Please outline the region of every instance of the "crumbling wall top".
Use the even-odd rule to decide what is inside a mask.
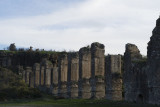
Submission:
[[[91,50],[90,47],[82,47],[84,48],[80,48],[79,53],[81,54],[85,54],[90,53]]]
[[[60,54],[58,58],[59,60],[66,59],[68,55],[67,53],[62,53],[64,54]]]
[[[97,42],[95,42],[91,44],[91,49],[95,49],[99,48],[100,49],[104,49],[106,47],[102,44]]]
[[[42,58],[41,65],[41,66],[45,66],[45,68],[53,67],[53,66],[52,62],[51,62],[45,58],[43,60]]]
[[[79,56],[78,52],[72,52],[67,55],[71,57],[71,59],[74,58],[79,58]]]
[[[140,53],[139,49],[138,48],[135,44],[128,43],[127,45],[126,43],[126,52],[135,53]]]

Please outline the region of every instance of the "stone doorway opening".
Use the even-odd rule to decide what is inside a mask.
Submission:
[[[139,103],[143,103],[144,99],[143,95],[141,94],[139,94],[137,98],[137,102]]]

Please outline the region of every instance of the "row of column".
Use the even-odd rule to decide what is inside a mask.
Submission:
[[[65,54],[60,55],[58,59],[58,65],[54,64],[53,66],[51,62],[50,62],[46,60],[42,61],[41,64],[35,64],[33,67],[33,71],[31,67],[27,67],[24,74],[23,75],[25,78],[25,82],[29,84],[30,87],[36,87],[44,91],[51,92],[53,95],[65,98],[82,98],[87,99],[94,98],[99,99],[106,98],[112,100],[121,100],[122,95],[122,87],[119,87],[120,86],[122,86],[122,82],[120,77],[113,76],[114,72],[119,72],[117,73],[121,74],[121,56],[119,55],[112,55],[112,57],[116,57],[114,61],[113,58],[108,58],[108,55],[105,59],[104,51],[105,53],[104,46],[105,45],[98,43],[92,43],[91,48],[87,47],[82,48],[77,52],[76,52]],[[118,91],[118,95],[119,97],[113,97],[111,96],[116,96],[113,94],[117,94],[113,92]],[[108,84],[106,81],[110,82],[110,81],[114,80],[117,79],[112,84]],[[114,85],[119,83],[118,88],[114,88],[118,85]],[[107,97],[107,90],[109,93],[109,97]],[[112,68],[115,67],[115,69],[109,69],[107,68]],[[115,87],[111,88],[113,86]],[[107,63],[104,62],[109,62]]]

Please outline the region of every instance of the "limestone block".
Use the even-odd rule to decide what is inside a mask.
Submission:
[[[90,79],[86,80],[88,79],[84,80],[83,79],[82,86],[82,98],[85,99],[90,99],[91,97],[91,86],[89,80]]]
[[[72,82],[71,87],[70,94],[71,92],[70,98],[78,98],[78,84],[73,84]]]
[[[58,89],[60,89],[59,93],[58,93],[60,97],[67,98],[68,98],[67,83],[66,82],[62,82],[60,88]]]
[[[94,98],[99,99],[104,99],[105,95],[105,86],[104,79],[102,78],[97,77],[95,83],[95,92],[94,96],[95,94]]]

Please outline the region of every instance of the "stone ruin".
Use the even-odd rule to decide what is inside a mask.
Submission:
[[[116,101],[121,100],[122,100],[122,70],[121,72],[122,66],[122,59],[121,55],[108,55],[107,57],[106,55],[105,61],[106,59],[105,63],[106,61],[105,65],[106,69],[105,75],[106,85],[106,99],[118,100]]]
[[[27,84],[31,87],[40,89],[40,90],[58,97],[63,98],[72,98],[92,99],[90,98],[97,99],[104,99],[115,100],[117,101],[122,100],[134,102],[156,104],[160,104],[160,77],[159,79],[160,73],[160,18],[156,21],[156,26],[152,32],[153,34],[149,41],[148,46],[147,58],[142,56],[137,46],[131,43],[126,44],[124,56],[122,55],[109,55],[105,56],[104,54],[105,52],[104,45],[96,42],[91,44],[91,46],[81,48],[78,52],[72,52],[60,54],[57,59],[52,60],[52,63],[49,59],[41,58],[41,62],[33,64],[33,68],[30,66],[26,66],[27,64],[30,65],[28,59],[24,64],[24,65],[20,63],[15,61],[16,56],[12,59],[14,55],[10,54],[8,56],[5,52],[0,52],[0,66],[5,67],[12,66],[13,62],[11,61],[14,60],[19,67],[19,74],[21,74],[22,78],[25,82]],[[31,65],[32,63],[35,61],[31,61]],[[34,60],[39,61],[40,59]],[[20,61],[24,62],[19,59]],[[25,69],[22,68],[25,67]]]
[[[79,97],[84,99],[88,99],[91,98],[91,85],[90,81],[91,77],[91,51],[89,47],[84,47],[80,49],[79,52]]]
[[[126,46],[126,50],[124,54],[124,72],[123,79],[124,85],[125,97],[124,97],[126,101],[139,102],[145,102],[147,99],[147,94],[146,96],[147,91],[147,87],[146,72],[145,73],[146,67],[146,60],[143,58],[142,57],[139,50],[136,45],[132,44],[127,44]]]
[[[148,84],[148,102],[152,104],[160,104],[160,77],[159,79],[160,73],[160,17],[158,20],[157,18],[156,26],[153,31],[152,33],[153,33],[148,44],[148,50],[147,55],[148,60],[147,62],[148,64],[147,68],[148,68],[146,72],[147,76]]]
[[[59,67],[58,74],[58,96],[66,98],[68,97],[67,91],[67,87],[68,73],[68,59],[67,54],[62,54],[64,55],[60,56],[58,60],[59,60],[58,67]]]
[[[63,98],[76,98],[89,99],[93,98],[98,99],[102,99],[106,98],[112,100],[122,100],[122,86],[121,69],[122,71],[121,64],[121,55],[110,55],[105,57],[104,52],[105,54],[104,45],[96,42],[91,44],[91,47],[84,47],[79,50],[79,52],[75,52],[65,53],[59,55],[58,60],[53,63],[46,59],[41,59],[43,60],[39,63],[34,63],[33,68],[31,67],[26,67],[25,70],[22,70],[22,76],[26,83],[31,87],[40,89],[40,90],[58,97]],[[117,79],[114,73],[118,73],[119,77]],[[107,78],[111,76],[113,77],[109,78]],[[111,84],[107,84],[110,83],[111,81]]]
[[[137,46],[136,46],[132,44],[127,44],[126,46],[126,50],[124,56],[124,74],[123,78],[125,93],[125,97],[124,97],[126,101],[139,102],[143,103],[156,104],[160,105],[160,77],[159,79],[160,73],[160,18],[158,18],[156,22],[156,26],[153,31],[152,34],[152,36],[149,41],[148,46],[147,58],[143,58],[138,49]]]
[[[105,59],[104,52],[105,54],[104,46],[103,44],[97,43],[92,43],[91,46],[91,83],[92,91],[91,89],[92,93],[92,98],[99,98],[97,99],[104,98],[105,96],[105,92],[104,77],[105,70],[104,67],[105,69],[104,63],[105,65]]]

